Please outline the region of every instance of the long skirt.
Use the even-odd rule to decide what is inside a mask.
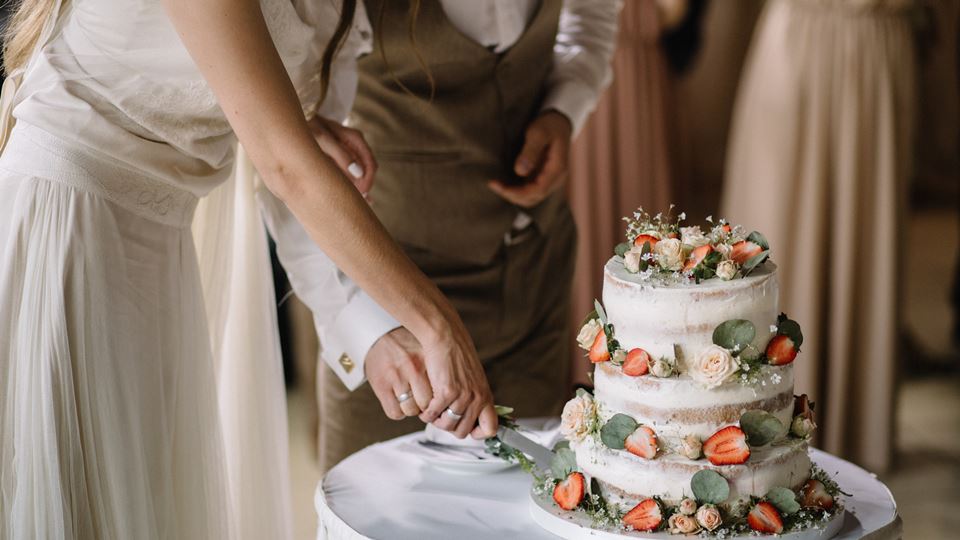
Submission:
[[[826,449],[880,471],[890,464],[897,350],[899,275],[903,255],[901,234],[913,139],[915,67],[910,16],[903,0],[773,0],[767,4],[759,22],[739,90],[728,155],[722,216],[763,232],[770,241],[773,259],[779,265],[782,309],[801,324],[805,338],[797,363],[797,388],[819,402],[820,444]]]
[[[196,254],[190,228],[196,197],[23,123],[17,126],[0,161],[0,537],[7,539],[48,538],[109,539],[218,539],[231,537],[224,446],[218,418],[215,379]]]

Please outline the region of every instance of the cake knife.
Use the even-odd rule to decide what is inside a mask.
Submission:
[[[497,435],[501,442],[526,454],[531,458],[538,468],[545,470],[550,469],[555,453],[549,449],[534,441],[511,428],[501,425],[497,431]]]

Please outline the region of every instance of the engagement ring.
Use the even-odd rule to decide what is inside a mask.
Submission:
[[[463,415],[455,412],[450,408],[447,408],[445,412],[450,418],[456,421],[458,421],[462,419]]]

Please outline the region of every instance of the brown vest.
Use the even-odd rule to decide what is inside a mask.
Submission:
[[[374,30],[375,50],[359,61],[359,88],[350,123],[365,134],[380,164],[373,192],[374,210],[399,243],[478,264],[489,263],[497,254],[519,209],[497,196],[485,185],[489,179],[511,180],[513,164],[522,146],[525,127],[539,112],[552,64],[561,0],[543,0],[523,35],[507,52],[497,54],[472,41],[448,21],[439,0],[423,0],[415,29],[416,50],[408,33],[408,0],[366,0],[366,5]],[[545,232],[566,203],[558,192],[529,212],[539,229]],[[419,52],[435,81],[433,100],[429,78],[416,57]]]

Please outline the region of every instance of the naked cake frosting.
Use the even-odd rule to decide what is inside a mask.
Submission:
[[[840,510],[838,485],[810,462],[807,441],[816,426],[810,399],[794,394],[793,366],[804,340],[799,324],[779,311],[777,271],[764,235],[711,218],[701,225],[687,225],[684,215],[650,215],[641,210],[627,220],[627,238],[605,266],[602,300],[585,320],[576,338],[593,367],[593,393],[583,390],[563,408],[562,430],[567,442],[557,449],[557,459],[544,485],[561,509],[592,513],[600,525],[631,530],[710,535],[777,534],[817,526]]]

